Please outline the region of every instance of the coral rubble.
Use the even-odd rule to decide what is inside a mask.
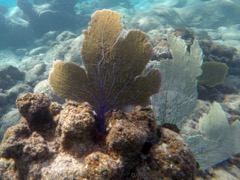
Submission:
[[[156,124],[152,110],[148,107],[145,108],[138,106],[132,111],[128,113],[116,109],[106,113],[107,127],[108,134],[100,136],[95,127],[95,114],[91,107],[88,103],[81,103],[69,101],[62,105],[50,101],[48,97],[42,93],[27,93],[20,96],[17,100],[17,106],[22,116],[20,122],[16,125],[9,128],[6,132],[0,147],[0,179],[67,179],[151,179],[194,179],[195,175],[195,162],[193,154],[180,136],[174,132],[167,129],[161,128]]]

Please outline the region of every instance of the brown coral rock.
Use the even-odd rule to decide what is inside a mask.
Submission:
[[[95,134],[96,126],[96,124],[94,116],[92,109],[88,103],[79,103],[71,101],[69,101],[61,112],[60,114],[58,130],[59,128],[61,131],[61,143],[64,149],[69,150],[73,152],[77,150],[79,155],[80,154],[85,153],[91,149],[93,137],[94,137],[93,134]]]
[[[121,179],[122,167],[121,161],[118,161],[114,159],[110,156],[106,154],[104,154],[100,152],[95,152],[86,157],[85,161],[86,165],[84,169],[84,178],[88,179],[92,179],[94,176],[94,179],[100,180],[111,179]]]
[[[188,146],[180,136],[176,133],[168,129],[162,128],[161,133],[161,137],[159,140],[159,142],[152,147],[142,167],[138,167],[134,175],[135,179],[142,178],[153,179],[151,180],[157,179],[160,177],[164,177],[161,179],[173,179],[177,180],[194,179],[196,171],[196,164],[193,153],[190,150]]]
[[[31,93],[27,93],[22,95],[17,99],[16,103],[20,113],[27,121],[30,129],[35,130],[40,130],[48,128],[53,125],[52,117],[51,116],[49,110],[49,108],[51,101],[44,93],[34,93],[36,94]]]
[[[145,134],[132,123],[126,120],[119,120],[114,124],[107,137],[107,142],[110,149],[119,154],[125,156],[132,153],[135,154],[139,153],[141,150],[147,138],[146,134]]]
[[[18,180],[19,178],[18,173],[15,168],[16,168],[15,161],[12,159],[10,159],[8,160],[4,158],[0,158],[0,179],[3,180]]]
[[[105,136],[100,136],[95,129],[94,113],[89,104],[69,101],[63,106],[50,102],[50,118],[57,124],[51,128],[40,128],[36,131],[30,127],[35,127],[34,124],[29,124],[27,120],[22,117],[20,123],[8,129],[0,146],[0,179],[14,180],[23,179],[35,180],[48,179],[56,179],[60,180],[71,179],[99,180],[112,179],[153,179],[194,179],[195,163],[192,153],[179,135],[167,129],[161,129],[157,126],[153,116],[152,110],[148,107],[147,108],[137,107],[128,113],[118,110],[109,112],[107,118],[109,133]],[[31,104],[28,95],[26,99],[27,104]],[[38,94],[31,94],[30,97],[39,97]],[[51,138],[45,134],[52,134]],[[31,118],[36,117],[37,121],[38,116],[31,116]],[[32,123],[36,121],[32,119]],[[20,97],[21,101],[24,98]],[[27,118],[29,117],[24,113]],[[36,107],[42,107],[41,105]]]
[[[71,155],[63,152],[64,153],[58,153],[54,159],[46,161],[44,163],[45,167],[44,165],[41,170],[43,179],[62,180],[70,179],[73,180],[78,180],[83,179],[82,177],[83,173],[84,165],[83,157],[82,159],[78,159]]]
[[[49,108],[50,110],[51,115],[54,116],[58,115],[62,109],[62,106],[56,102],[52,102]]]
[[[25,122],[21,121],[20,123],[8,129],[1,144],[0,149],[0,157],[4,159],[1,160],[9,163],[12,158],[14,161],[14,173],[21,177],[18,179],[39,179],[36,177],[42,177],[39,174],[39,170],[41,166],[41,162],[43,162],[51,158],[54,153],[56,149],[55,145],[47,142],[41,135],[36,132],[31,132],[27,126],[26,126]],[[7,177],[12,171],[12,166],[8,166],[10,167],[6,169],[9,171],[9,174],[4,173]],[[0,167],[0,171],[3,170],[4,167]],[[38,171],[34,170],[38,169]],[[1,180],[1,175],[0,178]]]
[[[95,129],[95,122],[94,115],[92,109],[88,103],[78,103],[71,101],[66,104],[64,109],[61,112],[60,117],[60,121],[62,132],[65,136],[68,136],[81,139],[83,141],[86,139],[90,139],[89,137],[94,133]]]
[[[23,139],[28,138],[31,134],[31,133],[28,126],[25,124],[21,123],[7,129],[7,130],[4,135],[0,148],[0,156],[6,158],[17,158],[21,155],[23,147]]]
[[[158,130],[159,128],[153,114],[153,111],[149,106],[147,107],[136,106],[134,110],[129,113],[129,116],[131,120],[131,122],[135,124],[145,135],[147,137],[146,142],[153,144],[157,142],[159,137]]]

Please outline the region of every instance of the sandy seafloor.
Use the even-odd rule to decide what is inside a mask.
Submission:
[[[31,24],[18,7],[11,7],[5,15],[6,21],[11,21],[14,36],[9,36],[9,32],[0,34],[0,66],[0,139],[6,128],[18,122],[19,116],[15,104],[16,97],[21,93],[30,91],[35,92],[43,91],[50,95],[54,100],[63,102],[63,100],[55,96],[49,87],[47,80],[49,72],[52,66],[52,62],[56,59],[68,60],[82,64],[79,50],[81,46],[83,37],[80,32],[87,27],[87,23],[90,19],[90,15],[97,9],[108,8],[121,13],[123,17],[123,23],[126,30],[131,29],[139,29],[145,32],[148,36],[154,48],[159,38],[165,38],[168,31],[173,28],[187,28],[191,30],[197,40],[212,40],[212,42],[224,45],[229,53],[235,52],[233,57],[228,59],[228,56],[218,57],[219,62],[222,59],[230,64],[232,61],[235,67],[230,71],[228,76],[225,81],[224,85],[233,89],[230,93],[222,93],[218,87],[210,92],[216,95],[215,100],[220,102],[230,121],[231,117],[240,118],[240,112],[239,108],[240,100],[240,17],[240,0],[194,0],[190,1],[184,0],[151,0],[113,1],[107,0],[100,2],[96,0],[91,0],[87,1],[79,1],[75,6],[75,16],[82,19],[76,27],[67,24],[65,29],[53,30],[36,35],[30,37],[28,33],[29,29],[20,27],[25,27]],[[206,173],[200,172],[198,179],[230,179],[228,180],[240,179],[240,157],[238,155],[230,157],[230,159],[211,168]],[[47,23],[51,23],[50,19]],[[234,96],[234,98],[229,97]]]

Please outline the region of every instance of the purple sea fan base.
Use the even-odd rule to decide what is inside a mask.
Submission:
[[[105,123],[106,119],[105,118],[105,113],[106,113],[103,109],[102,113],[100,110],[100,112],[96,112],[97,116],[96,117],[97,126],[96,127],[97,131],[104,134],[108,131],[106,131]]]

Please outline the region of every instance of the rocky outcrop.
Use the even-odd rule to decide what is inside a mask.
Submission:
[[[194,179],[195,175],[195,161],[192,153],[181,137],[173,131],[158,127],[152,113],[151,108],[136,107],[133,111],[126,113],[120,110],[114,110],[107,113],[106,118],[107,134],[99,134],[96,130],[96,124],[94,112],[88,103],[81,103],[70,101],[63,105],[51,101],[47,96],[42,93],[28,93],[20,96],[17,100],[18,109],[22,116],[20,122],[16,125],[9,128],[6,132],[0,147],[0,179],[36,179],[97,179],[141,179],[146,177],[148,179]]]

